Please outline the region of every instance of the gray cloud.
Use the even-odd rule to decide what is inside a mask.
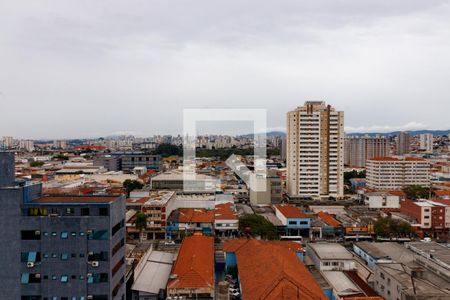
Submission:
[[[345,111],[347,128],[386,128],[402,126],[397,124],[425,124],[430,128],[449,128],[448,80],[450,72],[450,7],[447,1],[394,0],[386,1],[255,1],[145,1],[40,1],[36,3],[11,1],[0,4],[0,100],[2,115],[0,119],[0,135],[12,135],[22,137],[80,137],[117,132],[136,132],[146,134],[181,132],[182,109],[196,107],[225,108],[267,108],[269,127],[281,128],[285,125],[285,113],[307,100],[322,99]]]

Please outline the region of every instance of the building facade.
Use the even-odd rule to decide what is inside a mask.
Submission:
[[[0,287],[3,299],[95,299],[100,300],[113,299],[124,299],[125,293],[124,277],[125,273],[125,235],[124,226],[125,204],[123,196],[43,196],[41,185],[14,181],[14,155],[0,151],[0,201],[2,208],[0,215],[0,223],[4,231],[1,237],[2,251],[0,258]]]
[[[358,168],[364,168],[366,165],[366,160],[377,157],[384,157],[389,156],[389,142],[387,138],[383,137],[349,137],[345,139],[345,160],[344,164],[351,167]]]
[[[410,137],[409,133],[405,132],[400,132],[397,137],[397,145],[396,143],[397,149],[397,155],[402,155],[406,154],[410,152]]]
[[[290,196],[319,197],[332,197],[339,198],[343,197],[344,134],[344,113],[336,110],[332,107],[324,102],[318,101],[308,101],[302,106],[295,109],[287,113],[287,191]]]
[[[432,152],[433,150],[433,134],[429,133],[419,134],[420,150],[428,152]]]
[[[377,190],[397,190],[410,185],[419,185],[425,187],[430,187],[430,164],[426,160],[417,158],[404,158],[384,157],[380,157],[367,160],[366,169],[366,187]]]

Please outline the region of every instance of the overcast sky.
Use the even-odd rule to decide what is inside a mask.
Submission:
[[[0,135],[11,135],[19,138],[66,138],[103,136],[111,134],[128,133],[144,136],[156,134],[177,134],[181,132],[183,108],[267,108],[269,129],[284,130],[286,113],[308,100],[324,100],[345,113],[346,131],[386,131],[402,129],[450,129],[450,1],[425,0],[349,1],[250,0],[106,1],[5,1],[0,1]]]

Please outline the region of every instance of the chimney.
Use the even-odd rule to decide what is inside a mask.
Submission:
[[[15,157],[13,152],[1,151],[0,149],[0,187],[2,187],[13,186],[15,181]]]

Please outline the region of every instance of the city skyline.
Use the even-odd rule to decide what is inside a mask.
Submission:
[[[203,2],[163,3],[128,2],[124,4],[89,3],[89,10],[81,3],[59,1],[55,5],[33,5],[8,2],[3,4],[0,13],[0,63],[6,72],[0,72],[0,100],[2,111],[18,113],[4,114],[0,120],[0,134],[32,138],[72,138],[102,136],[120,133],[132,133],[136,135],[177,134],[182,131],[182,111],[186,108],[264,108],[268,110],[268,126],[272,131],[285,127],[285,112],[294,109],[305,101],[324,100],[346,113],[346,132],[384,131],[450,128],[446,112],[450,109],[445,78],[449,78],[450,60],[447,55],[450,48],[450,5],[444,1],[409,1],[407,6],[400,2],[320,1],[316,3],[291,1],[285,3],[250,1],[236,5]]]

